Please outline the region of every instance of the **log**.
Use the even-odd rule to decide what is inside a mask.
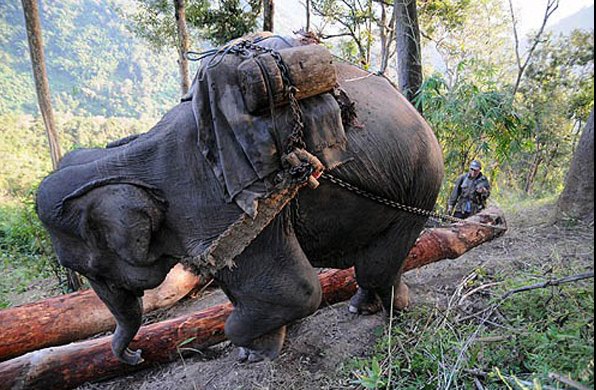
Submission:
[[[280,55],[288,70],[293,83],[297,89],[296,98],[299,100],[329,92],[335,88],[337,83],[337,74],[332,54],[325,47],[317,45],[308,45],[279,50]],[[273,101],[273,106],[278,107],[288,104],[288,99],[281,73],[275,59],[267,53],[245,61],[238,66],[238,74],[242,93],[247,110],[252,114],[256,114],[264,110],[270,110],[270,95]]]
[[[404,272],[417,268],[445,259],[456,259],[471,249],[501,236],[505,234],[507,227],[503,212],[496,207],[490,207],[478,214],[469,218],[464,222],[458,223],[446,228],[434,228],[425,230],[420,236],[416,243],[410,251],[405,262]],[[481,225],[490,225],[498,227],[493,228]]]
[[[115,321],[112,315],[93,290],[85,290],[40,301],[0,311],[0,322],[2,329],[0,336],[0,362],[23,354],[32,351],[47,347],[60,345],[90,337],[96,334],[114,329]],[[143,308],[145,313],[170,306],[174,304],[200,285],[200,278],[185,270],[182,265],[176,265],[170,272],[162,284],[157,288],[146,291],[143,300]]]
[[[111,336],[37,351],[0,364],[0,383],[8,388],[19,389],[64,389],[76,387],[86,382],[107,379],[151,367],[157,363],[166,363],[177,359],[188,351],[206,348],[225,340],[224,324],[232,309],[232,305],[228,303],[212,307],[190,315],[142,327],[131,344],[132,349],[142,349],[145,361],[137,366],[128,366],[118,361],[111,353]],[[429,229],[423,233],[408,257],[404,267],[404,272],[429,264],[442,258],[455,256],[504,234],[506,227],[502,212],[494,207],[465,222],[446,228]],[[349,299],[357,289],[353,269],[327,271],[319,276],[323,290],[323,303],[331,304]],[[494,229],[484,226],[475,225],[474,222],[494,224],[502,229]],[[439,253],[430,252],[429,246]]]

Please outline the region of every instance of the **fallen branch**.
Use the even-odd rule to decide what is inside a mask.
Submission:
[[[528,286],[526,286],[506,292],[501,299],[504,300],[508,298],[513,295],[523,292],[539,289],[544,289],[550,287],[554,287],[566,284],[594,278],[594,272],[582,274],[564,277],[565,278],[554,280],[550,280],[540,283]]]
[[[523,287],[509,291],[502,295],[499,301],[491,305],[484,309],[479,313],[474,314],[472,317],[475,317],[484,314],[479,325],[477,327],[473,334],[467,339],[459,354],[454,368],[452,369],[448,386],[449,386],[452,380],[458,372],[468,350],[473,343],[479,340],[478,335],[486,323],[489,322],[489,319],[507,299],[516,294],[533,290],[547,288],[553,286],[557,286],[568,283],[576,282],[592,278],[594,278],[594,272],[593,272],[583,274],[570,276],[555,280],[549,280],[545,282]],[[471,318],[471,315],[465,318],[467,319]],[[465,320],[464,318],[460,322]]]
[[[61,345],[86,338],[96,334],[114,329],[115,323],[113,316],[92,290],[87,290],[56,297],[0,311],[0,323],[2,327],[0,334],[0,361],[6,360],[28,352],[51,346]],[[145,314],[160,308],[165,308],[174,304],[200,285],[200,279],[191,273],[183,269],[182,265],[176,265],[168,275],[163,283],[155,289],[147,291],[143,298],[143,306]]]
[[[557,381],[567,386],[577,390],[590,390],[590,388],[582,384],[562,375],[555,373],[549,373],[549,379]]]
[[[224,340],[224,324],[232,309],[232,304],[223,304],[203,310],[194,314],[142,327],[131,344],[131,349],[142,349],[145,362],[137,366],[128,366],[118,361],[111,352],[111,336],[37,351],[0,364],[0,383],[14,389],[51,389],[73,388],[86,382],[106,379],[149,367],[157,363],[164,363],[178,359],[181,354],[188,350],[200,350],[216,344]],[[475,225],[473,219],[468,223],[461,223],[448,228],[432,229],[425,231],[411,251],[404,266],[404,271],[411,270],[445,258],[454,258],[473,248],[502,234],[504,230]],[[331,304],[349,299],[355,292],[357,288],[352,269],[327,271],[319,276],[323,290],[323,302]],[[505,223],[501,212],[497,209],[490,209],[473,218],[484,223],[494,223],[502,227]],[[427,248],[435,248],[436,253]]]

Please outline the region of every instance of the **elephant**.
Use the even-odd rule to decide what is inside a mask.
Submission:
[[[173,266],[185,257],[199,255],[226,225],[241,212],[236,204],[225,200],[213,172],[197,148],[197,125],[189,102],[182,102],[173,108],[148,132],[103,148],[76,150],[65,156],[56,170],[45,178],[37,189],[36,210],[49,235],[61,264],[84,275],[116,319],[117,324],[112,341],[113,354],[123,362],[132,366],[142,362],[141,351],[132,351],[128,346],[142,324],[142,293],[159,285]],[[316,267],[346,269],[354,266],[358,290],[348,305],[351,312],[365,314],[407,306],[407,286],[400,281],[404,260],[424,227],[427,217],[391,208],[322,179],[319,189],[303,188],[293,200],[236,259],[234,268],[221,270],[213,275],[235,308],[225,324],[226,337],[239,348],[241,360],[251,362],[278,357],[283,344],[287,324],[312,314],[320,306],[322,295]],[[332,170],[333,175],[364,190],[409,206],[430,210],[434,207],[444,175],[442,151],[433,131],[410,103],[384,77],[374,77],[352,65],[339,63],[337,69],[339,82],[354,102],[359,125],[346,129],[347,147],[354,158]]]

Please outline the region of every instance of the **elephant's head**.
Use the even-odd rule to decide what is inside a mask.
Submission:
[[[72,181],[62,182],[65,177],[60,170],[43,181],[37,196],[37,213],[49,232],[60,263],[86,276],[95,291],[116,318],[117,326],[112,343],[114,354],[122,361],[129,364],[141,363],[140,351],[134,352],[126,348],[142,324],[142,305],[140,299],[144,290],[153,288],[159,285],[176,262],[169,247],[172,241],[163,225],[167,204],[156,189],[137,181],[110,179],[89,182],[71,191],[65,190]]]

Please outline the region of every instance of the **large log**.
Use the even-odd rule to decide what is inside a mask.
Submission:
[[[279,53],[288,70],[291,80],[297,89],[296,96],[298,100],[322,94],[333,90],[337,84],[337,75],[333,55],[325,47],[318,45],[310,45],[281,49]],[[269,110],[272,104],[276,107],[288,104],[288,98],[285,88],[283,76],[275,59],[269,54],[263,54],[253,58],[249,59],[242,63],[238,68],[241,89],[243,94],[245,104],[249,112],[254,114],[265,110]],[[274,102],[269,102],[271,97]]]
[[[115,323],[113,316],[106,307],[92,290],[86,290],[56,297],[0,311],[0,323],[2,327],[0,334],[0,362],[23,354],[32,351],[47,347],[60,345],[90,337],[96,334],[114,329]],[[176,265],[170,272],[162,284],[153,290],[148,290],[143,297],[143,309],[145,313],[161,308],[165,308],[174,304],[200,285],[200,278],[186,270],[180,265]]]
[[[225,339],[224,332],[224,324],[232,309],[231,304],[222,304],[190,315],[142,327],[132,343],[130,348],[143,350],[144,363],[137,366],[128,366],[118,361],[111,353],[111,337],[107,336],[98,339],[37,351],[0,364],[0,386],[15,389],[60,389],[73,388],[86,382],[106,379],[177,359],[187,350],[201,349],[218,343]],[[464,223],[460,223],[448,228],[429,229],[423,233],[408,257],[404,268],[405,272],[442,259],[457,256],[483,243],[504,234],[506,227],[502,212],[494,207]],[[324,303],[331,304],[348,299],[357,289],[353,269],[328,271],[320,275]],[[474,222],[497,225],[499,229],[474,224]]]

